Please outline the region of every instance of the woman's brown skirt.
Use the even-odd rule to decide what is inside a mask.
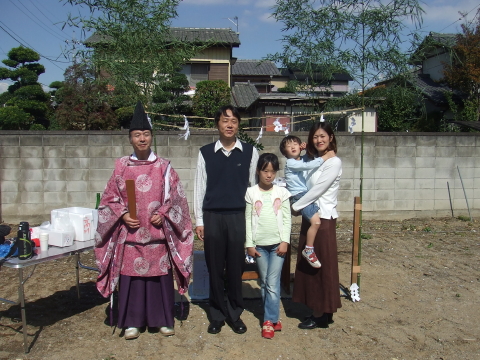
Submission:
[[[301,253],[305,246],[306,242],[306,234],[310,224],[306,219],[302,219],[294,284],[293,295],[293,301],[303,303],[317,314],[326,313],[335,313],[341,306],[340,294],[336,234],[336,219],[327,220],[322,218],[320,227],[317,233],[314,243],[315,252],[321,264],[321,268],[313,268],[303,257]]]

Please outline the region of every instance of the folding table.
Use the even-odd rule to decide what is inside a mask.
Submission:
[[[79,276],[79,267],[90,270],[97,271],[99,270],[95,268],[86,266],[81,263],[80,258],[80,253],[93,249],[95,240],[89,240],[87,241],[75,241],[71,246],[65,247],[60,247],[50,246],[47,251],[41,252],[39,248],[35,249],[35,255],[31,258],[27,260],[21,260],[17,257],[4,259],[0,266],[4,266],[18,270],[18,279],[19,283],[18,288],[18,301],[14,301],[2,298],[0,299],[11,304],[20,304],[21,309],[22,327],[24,339],[24,352],[28,354],[27,333],[24,289],[24,285],[28,279],[32,276],[36,268],[36,265],[46,262],[59,259],[65,257],[74,255],[76,258],[76,279],[77,295],[80,299]],[[33,268],[28,276],[24,278],[23,269],[33,265]]]

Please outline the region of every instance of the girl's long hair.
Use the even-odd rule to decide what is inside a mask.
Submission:
[[[261,171],[265,169],[268,165],[269,164],[271,164],[274,171],[279,171],[279,162],[278,158],[275,154],[271,153],[265,153],[261,154],[258,160],[256,169],[257,171]]]
[[[314,145],[313,139],[315,134],[319,129],[323,129],[332,139],[326,151],[332,150],[337,154],[337,148],[336,139],[332,128],[330,124],[326,122],[315,122],[312,126],[309,132],[308,139],[307,147],[306,149],[308,157],[312,159],[318,156],[318,152]]]

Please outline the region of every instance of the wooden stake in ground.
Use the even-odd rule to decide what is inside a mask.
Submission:
[[[352,258],[351,279],[351,284],[356,283],[358,284],[358,276],[360,275],[359,256],[360,227],[360,214],[362,207],[361,200],[360,202],[360,197],[354,197],[354,209],[353,232]]]
[[[137,219],[136,212],[136,203],[135,188],[135,184],[134,180],[126,180],[127,197],[129,214],[131,218],[135,220]]]

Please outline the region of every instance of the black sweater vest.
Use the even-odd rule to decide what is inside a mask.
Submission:
[[[245,194],[249,184],[249,172],[253,150],[253,146],[242,142],[243,152],[237,148],[233,149],[229,157],[226,156],[221,149],[214,153],[215,143],[208,144],[200,149],[205,162],[207,178],[206,191],[203,203],[203,210],[218,213],[239,213],[244,211],[246,206],[245,199]]]

